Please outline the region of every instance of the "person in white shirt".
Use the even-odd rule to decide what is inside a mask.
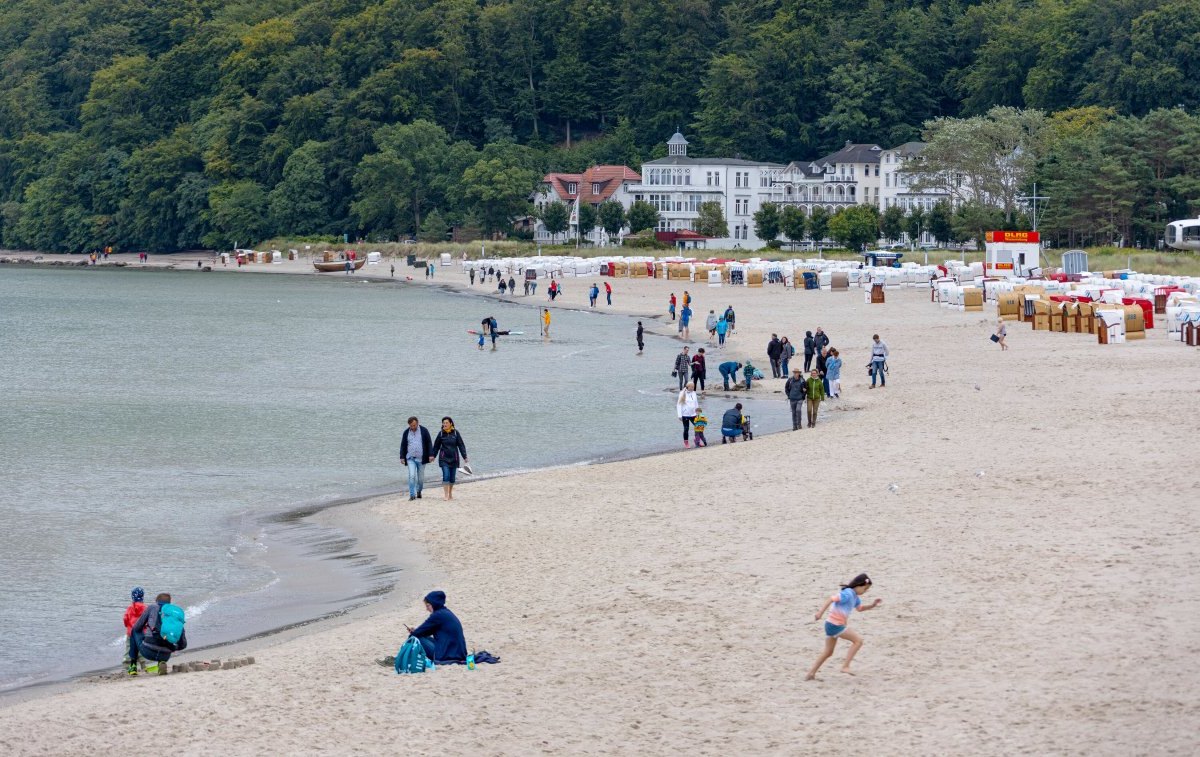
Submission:
[[[677,415],[683,424],[683,441],[685,448],[690,446],[689,431],[697,413],[699,405],[694,383],[689,381],[680,392],[677,401]]]

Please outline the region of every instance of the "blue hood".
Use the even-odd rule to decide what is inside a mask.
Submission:
[[[437,610],[443,608],[446,602],[446,596],[444,592],[439,590],[436,590],[431,592],[424,597],[424,601],[429,603],[433,610]]]

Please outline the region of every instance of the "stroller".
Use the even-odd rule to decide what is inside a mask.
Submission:
[[[748,441],[753,439],[754,437],[751,427],[751,419],[749,415],[742,415],[742,435],[743,441]]]

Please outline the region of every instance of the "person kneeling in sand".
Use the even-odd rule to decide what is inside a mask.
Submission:
[[[422,645],[428,658],[437,664],[466,662],[467,648],[461,623],[454,613],[445,607],[446,594],[438,589],[427,594],[424,598],[425,607],[430,613],[429,617],[417,628],[406,626],[410,636],[417,638]]]
[[[860,612],[874,609],[882,603],[882,599],[878,598],[870,605],[862,605],[860,596],[871,589],[872,580],[864,573],[855,577],[847,584],[842,586],[839,592],[829,597],[815,616],[818,622],[828,609],[830,611],[824,626],[826,638],[823,652],[806,675],[805,680],[813,680],[821,666],[833,653],[838,639],[842,638],[850,642],[852,646],[841,669],[843,673],[852,674],[849,667],[853,659],[863,645],[862,636],[847,628],[850,615],[855,609]]]
[[[159,593],[154,604],[147,607],[130,628],[131,637],[136,641],[138,653],[149,663],[146,667],[147,672],[165,675],[172,654],[187,648],[186,632],[183,627],[184,617],[182,609],[172,603],[172,596],[168,593]],[[137,663],[136,659],[131,661],[131,675],[135,672],[133,668]],[[169,624],[175,627],[174,631],[168,631],[165,627]],[[165,637],[176,637],[174,641]]]

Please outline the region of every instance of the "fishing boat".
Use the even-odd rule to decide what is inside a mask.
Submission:
[[[350,262],[356,271],[362,268],[367,262],[365,258],[351,260],[343,259],[324,261],[313,261],[315,268],[321,272],[340,272],[345,271],[347,262]]]

